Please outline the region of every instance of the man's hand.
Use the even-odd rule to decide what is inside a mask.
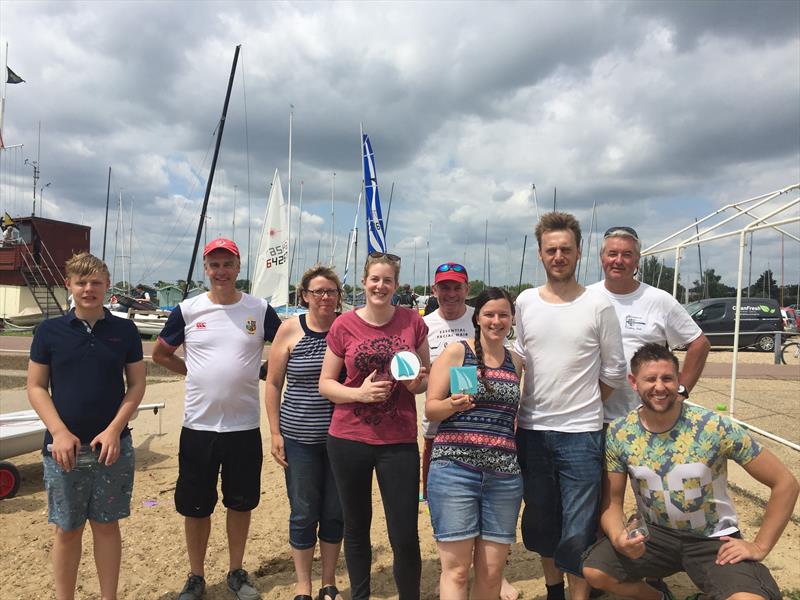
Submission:
[[[100,444],[101,448],[97,463],[104,463],[107,467],[115,463],[120,455],[120,434],[114,430],[107,428],[95,437],[90,443],[93,451],[96,445]]]
[[[717,555],[716,564],[720,565],[731,564],[735,564],[745,560],[761,561],[766,557],[767,552],[761,549],[756,543],[747,541],[743,539],[726,536],[721,536],[719,539],[725,542],[720,548]]]
[[[363,382],[359,389],[358,402],[367,403],[377,403],[385,401],[390,394],[393,382],[385,380],[379,381],[373,381],[378,372],[375,369]]]
[[[289,466],[286,460],[284,442],[282,435],[278,434],[271,434],[271,454],[273,458],[279,465],[285,469]]]
[[[637,559],[644,555],[645,551],[645,545],[646,537],[638,533],[632,538],[628,536],[628,532],[623,529],[623,530],[613,543],[614,548],[620,553],[631,559]]]
[[[51,455],[58,465],[67,472],[76,466],[77,455],[80,449],[81,444],[80,439],[64,428],[62,432],[53,435],[53,440],[50,451]]]

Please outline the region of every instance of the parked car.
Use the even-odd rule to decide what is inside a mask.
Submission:
[[[766,352],[774,351],[775,343],[774,335],[776,331],[784,331],[784,323],[778,301],[768,298],[742,298],[739,345],[740,348],[753,347]],[[733,347],[734,338],[736,298],[714,298],[697,301],[684,306],[708,338],[712,346]]]
[[[796,333],[800,330],[800,315],[793,307],[782,307],[781,312],[784,323],[784,330]]]

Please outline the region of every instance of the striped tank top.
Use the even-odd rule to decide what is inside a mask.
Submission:
[[[301,314],[299,319],[305,335],[297,342],[290,354],[286,368],[287,383],[280,409],[279,427],[282,435],[299,443],[312,444],[325,443],[333,411],[333,403],[319,394],[319,381],[323,360],[327,346],[326,342],[327,332],[317,332],[310,329],[306,322],[306,314]]]
[[[520,381],[515,369],[509,350],[505,349],[504,363],[498,368],[485,368],[485,379],[490,382],[491,392],[487,391],[483,382],[479,381],[478,391],[473,397],[476,406],[469,410],[455,413],[440,423],[432,448],[432,460],[448,459],[478,470],[495,473],[520,474],[520,469],[517,459],[514,425],[520,399]],[[464,366],[477,365],[477,358],[465,340],[460,342],[465,346]]]

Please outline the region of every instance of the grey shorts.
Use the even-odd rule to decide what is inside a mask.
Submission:
[[[646,578],[663,578],[678,572],[685,572],[696,586],[704,593],[703,597],[712,600],[722,600],[738,592],[745,592],[776,600],[781,598],[779,588],[766,567],[761,562],[745,561],[735,564],[717,565],[715,561],[719,548],[724,542],[715,538],[702,537],[692,533],[674,530],[649,523],[650,536],[645,543],[645,554],[637,559],[631,559],[616,552],[607,537],[588,548],[584,555],[583,567],[596,569],[622,582],[637,581]]]
[[[44,480],[48,498],[48,521],[67,531],[82,527],[87,518],[100,523],[110,523],[129,516],[134,476],[134,452],[131,435],[120,440],[120,455],[116,462],[109,466],[96,462],[100,452],[95,453],[92,460],[81,461],[78,467],[67,472],[62,469],[50,455],[43,456]]]

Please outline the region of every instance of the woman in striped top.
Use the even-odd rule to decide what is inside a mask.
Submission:
[[[449,345],[434,363],[429,381],[426,415],[431,421],[441,421],[433,445],[428,485],[428,498],[432,524],[441,562],[440,598],[466,599],[470,568],[474,564],[475,576],[471,591],[472,598],[499,598],[503,572],[510,545],[515,541],[517,521],[523,490],[515,443],[515,420],[519,403],[522,360],[503,345],[511,327],[514,309],[510,295],[500,288],[488,288],[478,296],[472,320],[475,327],[475,338]],[[464,366],[475,366],[478,374],[478,388],[476,394],[451,393],[450,369]]]
[[[319,377],[326,348],[327,333],[341,309],[341,284],[335,272],[327,267],[317,266],[305,272],[298,287],[302,304],[310,312],[284,322],[279,329],[270,349],[269,364],[266,386],[266,409],[271,431],[271,455],[284,468],[290,506],[289,537],[297,578],[295,600],[312,600],[311,566],[318,535],[322,564],[322,588],[319,593],[318,600],[342,600],[336,587],[335,570],[343,536],[343,521],[341,505],[327,454],[326,440],[333,410],[333,404],[318,393]],[[281,401],[284,382],[286,387]]]

